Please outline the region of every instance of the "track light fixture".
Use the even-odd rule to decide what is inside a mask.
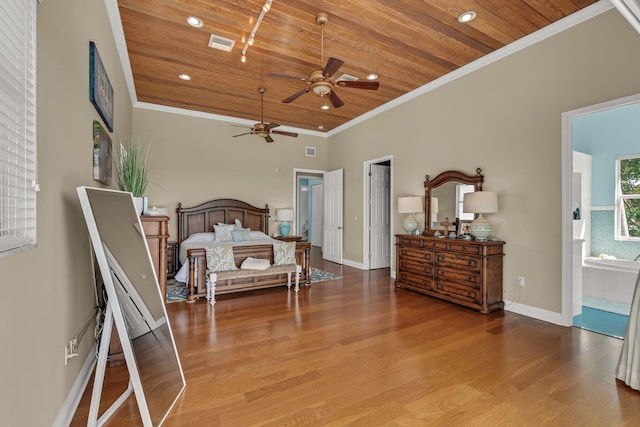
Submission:
[[[272,0],[266,0],[266,2],[262,8],[259,16],[250,34],[249,38],[248,38],[242,51],[241,61],[246,63],[246,55],[248,48],[254,44],[256,34],[259,27],[265,15],[271,8]]]

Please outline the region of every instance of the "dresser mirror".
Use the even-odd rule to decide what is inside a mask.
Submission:
[[[432,179],[426,174],[424,183],[425,195],[425,222],[423,235],[430,236],[443,227],[441,224],[447,218],[450,225],[450,231],[455,231],[457,226],[457,219],[473,219],[473,217],[467,218],[459,218],[462,205],[463,193],[471,191],[481,191],[483,183],[483,176],[480,168],[476,168],[476,175],[468,175],[462,172],[454,170],[450,170],[442,172]]]

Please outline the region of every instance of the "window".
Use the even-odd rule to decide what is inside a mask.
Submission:
[[[615,227],[615,235],[617,240],[636,240],[640,241],[640,155],[634,155],[630,156],[620,156],[616,158],[616,194]]]
[[[36,245],[36,153],[35,130],[35,86],[36,0],[1,0],[0,5],[0,256]]]
[[[463,211],[463,206],[464,194],[476,191],[475,190],[475,185],[456,184],[456,198],[457,202],[456,209],[456,217],[462,220],[469,220],[471,221],[475,219],[475,213],[467,213]]]

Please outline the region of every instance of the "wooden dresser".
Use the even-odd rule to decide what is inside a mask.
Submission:
[[[397,261],[396,266],[396,286],[416,291],[438,298],[476,309],[485,314],[504,307],[502,297],[503,255],[503,241],[480,241],[420,236],[413,236],[398,234],[396,238]]]
[[[166,303],[166,297],[168,249],[168,244],[169,232],[168,223],[170,218],[167,216],[148,216],[142,215],[141,220],[142,224],[149,248],[163,298]]]

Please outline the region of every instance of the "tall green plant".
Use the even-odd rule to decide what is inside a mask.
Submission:
[[[130,192],[136,197],[142,197],[148,183],[147,175],[148,159],[148,155],[145,151],[140,138],[125,141],[121,141],[118,156],[115,163],[115,169],[118,185],[120,190]]]

